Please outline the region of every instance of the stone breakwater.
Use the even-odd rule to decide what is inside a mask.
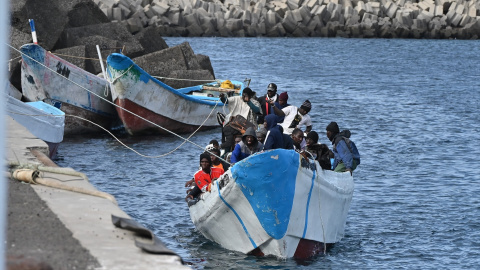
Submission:
[[[451,0],[399,1],[385,0],[376,1],[346,0],[223,0],[204,1],[200,0],[94,0],[111,21],[122,22],[130,32],[135,33],[148,26],[155,26],[163,36],[211,36],[234,37],[255,37],[259,36],[278,37],[290,36],[297,37],[325,37],[386,38],[476,39],[480,38],[480,1]]]

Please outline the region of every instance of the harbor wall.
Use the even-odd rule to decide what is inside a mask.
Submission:
[[[155,26],[163,36],[193,36],[250,37],[266,36],[271,37],[342,37],[365,38],[418,38],[441,39],[478,39],[480,35],[480,0],[426,0],[422,1],[398,0],[381,0],[377,1],[357,0],[215,0],[208,1],[200,0],[94,0],[107,17],[111,20],[123,23],[133,34],[148,26]]]

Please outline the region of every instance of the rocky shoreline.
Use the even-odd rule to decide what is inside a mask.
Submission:
[[[272,37],[330,37],[373,38],[417,38],[440,39],[478,39],[480,35],[480,1],[450,0],[396,0],[381,0],[377,1],[359,0],[236,0],[213,0],[209,1],[195,0],[94,0],[109,20],[123,23],[131,33],[140,32],[143,28],[154,26],[162,36],[186,36],[257,37],[261,36]]]

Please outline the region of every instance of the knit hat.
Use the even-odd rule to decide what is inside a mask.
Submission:
[[[212,144],[210,144],[206,146],[205,151],[209,152],[213,149],[215,149],[215,146]]]
[[[243,89],[243,93],[248,95],[250,98],[254,96],[255,94],[254,90],[253,92],[249,87],[247,87]]]
[[[270,83],[267,87],[267,91],[277,91],[277,85],[274,83]]]
[[[306,139],[310,139],[314,141],[315,144],[318,143],[319,136],[317,132],[313,131],[311,131],[307,134]]]
[[[201,163],[202,159],[206,158],[209,162],[211,165],[212,163],[211,159],[210,154],[206,153],[202,153],[200,156],[200,161]]]
[[[326,130],[332,132],[334,134],[336,134],[340,132],[339,129],[338,124],[335,122],[331,122],[326,128]]]
[[[284,92],[279,95],[279,100],[283,100],[286,101],[288,100],[288,96],[287,92]]]
[[[308,113],[311,109],[311,104],[309,100],[306,100],[301,106],[300,108],[304,110]]]

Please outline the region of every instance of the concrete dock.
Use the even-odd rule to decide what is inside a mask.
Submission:
[[[6,249],[8,269],[190,269],[182,263],[182,259],[173,252],[166,252],[162,254],[155,254],[144,251],[136,246],[135,241],[148,242],[149,239],[142,238],[134,232],[116,227],[112,222],[112,215],[128,219],[132,219],[114,203],[106,198],[79,193],[41,185],[36,185],[18,181],[11,178],[8,181],[8,217]],[[45,142],[35,137],[27,130],[8,116],[6,116],[6,149],[5,156],[9,165],[20,164],[26,164],[43,167],[45,162],[43,158],[37,158],[32,152],[42,155],[48,153],[48,147]],[[88,181],[80,176],[41,171],[39,177],[73,188],[98,192]],[[63,168],[67,173],[73,169]]]

